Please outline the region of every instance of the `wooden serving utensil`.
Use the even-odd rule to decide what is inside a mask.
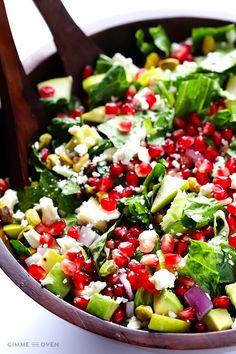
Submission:
[[[80,74],[83,68],[87,65],[93,65],[98,56],[102,51],[95,43],[95,42],[85,35],[83,31],[77,26],[68,13],[60,0],[34,0],[35,4],[41,13],[49,28],[52,34],[59,54],[65,69],[65,74],[73,76],[73,87],[72,91],[76,96],[81,90],[81,85]]]

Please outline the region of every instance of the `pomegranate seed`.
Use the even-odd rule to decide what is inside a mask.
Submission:
[[[102,208],[106,211],[110,212],[115,210],[116,208],[116,200],[108,198],[102,198],[100,202]]]
[[[176,141],[183,137],[185,133],[183,129],[178,129],[174,131],[173,131],[171,135],[171,138],[175,141]]]
[[[124,169],[123,165],[120,163],[116,163],[111,165],[110,166],[110,176],[114,178],[118,178],[122,176]]]
[[[236,202],[233,202],[227,205],[227,211],[235,216],[236,216]]]
[[[232,157],[230,157],[227,161],[225,165],[229,170],[231,174],[235,172],[236,172],[236,158]]]
[[[223,188],[219,185],[215,184],[213,187],[213,194],[215,198],[215,199],[220,200],[226,199],[228,196],[228,195],[227,191],[223,190],[225,189]]]
[[[82,106],[77,108],[76,108],[71,111],[69,115],[70,118],[77,118],[81,116],[85,111],[84,107]]]
[[[174,290],[175,293],[178,297],[183,298],[185,293],[188,291],[188,288],[182,285],[177,285]]]
[[[132,98],[137,92],[137,91],[136,87],[132,85],[132,86],[129,87],[126,92],[125,95],[126,98]]]
[[[122,297],[126,296],[126,294],[123,284],[116,284],[114,287],[113,292],[114,290],[114,296],[117,297]]]
[[[218,169],[217,171],[217,175],[220,176],[229,176],[230,174],[230,172],[228,168],[226,167],[222,169]]]
[[[138,276],[134,271],[130,271],[130,269],[127,273],[127,278],[130,283],[132,290],[136,290],[140,287],[138,281]]]
[[[89,185],[91,185],[91,186],[96,188],[97,189],[100,183],[100,180],[97,178],[90,177],[88,180]]]
[[[119,250],[116,249],[112,251],[112,258],[116,264],[119,268],[124,268],[128,265],[129,261],[129,257],[119,251]]]
[[[172,235],[168,234],[167,234],[163,236],[161,240],[161,244],[160,246],[162,251],[168,253],[173,253],[175,244],[175,241]]]
[[[132,236],[137,238],[140,234],[142,231],[143,233],[143,229],[138,226],[134,226],[130,228],[129,227],[129,232]]]
[[[192,321],[196,319],[196,314],[195,310],[191,307],[187,307],[189,308],[186,308],[179,312],[178,317],[180,319],[186,321]]]
[[[128,265],[129,269],[135,272],[135,273],[139,273],[140,271],[145,270],[145,269],[144,265],[141,264],[135,260],[131,260]]]
[[[62,234],[66,226],[66,222],[64,220],[60,220],[56,222],[49,226],[49,228],[48,232],[52,235],[58,235]]]
[[[55,94],[55,89],[53,87],[49,86],[45,86],[43,87],[39,90],[39,94],[41,98],[49,98],[54,96]]]
[[[85,299],[81,297],[75,297],[73,301],[75,307],[80,308],[78,309],[84,310],[86,309],[89,302],[89,300],[87,299]]]
[[[111,287],[107,287],[102,290],[102,294],[108,296],[112,298],[114,297],[114,291],[112,290],[115,290]]]
[[[218,111],[218,106],[216,104],[212,103],[211,103],[209,107],[210,109],[209,117],[210,116],[211,116],[215,115]]]
[[[132,243],[134,245],[135,249],[139,246],[139,242],[137,238],[132,236],[129,232],[126,237],[125,235],[125,241]]]
[[[121,197],[121,193],[115,190],[113,190],[109,192],[109,199],[113,199],[117,201],[117,200],[121,199],[122,195]]]
[[[54,240],[51,234],[47,233],[43,233],[40,237],[40,244],[43,245],[48,245],[46,246],[51,247],[53,245],[54,241]]]
[[[40,153],[41,161],[44,162],[46,161],[48,157],[51,153],[50,152],[47,148],[43,148]]]
[[[121,242],[118,248],[120,251],[121,252],[126,255],[131,257],[134,256],[135,250],[135,249],[134,245],[130,242]]]
[[[7,181],[4,179],[0,179],[0,195],[4,194],[7,189],[9,189],[9,185]]]
[[[46,275],[46,271],[40,266],[36,264],[31,264],[28,268],[28,273],[36,280],[40,280],[44,279]]]
[[[169,139],[166,139],[164,147],[164,150],[166,154],[170,155],[174,153],[175,153],[176,149],[175,142],[174,144],[173,140]]]
[[[106,176],[104,176],[100,178],[99,182],[98,187],[97,187],[100,192],[106,192],[110,189],[113,188],[114,184],[114,180],[110,177]]]
[[[132,188],[126,187],[128,188],[124,188],[121,194],[121,198],[126,198],[132,196],[134,194],[134,190],[130,189]]]
[[[205,237],[203,233],[204,232],[198,231],[196,233],[195,231],[192,235],[192,239],[199,241],[205,242]]]
[[[233,248],[236,249],[236,235],[235,233],[230,235],[229,234],[228,241],[229,245]]]
[[[138,177],[136,173],[132,171],[128,171],[126,174],[126,184],[130,186],[136,187],[139,186],[139,182]]]
[[[89,284],[92,280],[91,276],[79,270],[76,270],[75,274],[74,272],[73,280],[75,288],[79,290],[83,290],[86,285],[90,285]]]
[[[202,122],[201,117],[196,113],[190,113],[188,116],[189,122],[194,125],[197,126],[201,126]]]
[[[203,333],[201,332],[206,332],[207,329],[205,324],[204,323],[199,321],[200,322],[197,322],[194,324],[194,328],[196,332]]]
[[[108,286],[111,287],[118,283],[119,281],[119,275],[115,274],[111,274],[107,276],[106,276],[105,280]]]
[[[208,174],[212,172],[213,168],[213,163],[210,161],[206,159],[205,158],[202,162],[201,160],[196,161],[195,166],[197,168],[198,172],[205,174]]]
[[[143,177],[143,178],[148,176],[151,173],[152,169],[151,165],[147,163],[141,162],[143,163],[139,163],[141,164],[135,166],[135,171],[138,177]]]
[[[160,156],[164,155],[164,148],[160,145],[150,145],[148,149],[149,155],[150,157],[155,159],[156,158],[160,157]]]
[[[181,255],[182,257],[188,250],[189,242],[187,241],[179,240],[176,244],[176,250],[175,248],[176,253]]]
[[[222,176],[217,176],[215,177],[214,177],[212,182],[214,183],[212,184],[217,184],[221,186],[222,188],[226,189],[231,186],[231,181],[230,177]]]
[[[92,75],[93,75],[93,69],[91,65],[86,65],[83,70],[82,73],[82,80],[83,80]]]
[[[128,232],[127,228],[123,225],[121,226],[119,226],[114,229],[113,234],[114,234],[115,238],[119,239],[123,239],[128,233]]]
[[[106,247],[112,250],[115,248],[115,241],[111,239],[112,240],[107,240],[105,246],[106,244]]]
[[[227,128],[223,130],[222,133],[223,138],[229,142],[231,141],[234,135],[233,130],[231,128]]]
[[[204,135],[209,136],[210,136],[214,133],[215,129],[215,125],[213,123],[209,122],[208,122],[206,123],[205,123],[202,130]]]
[[[71,226],[67,231],[67,235],[75,239],[76,240],[78,240],[80,232],[80,231],[79,227],[75,226]]]
[[[174,120],[174,126],[177,128],[184,128],[186,125],[186,121],[184,119],[177,117],[175,117]]]
[[[190,136],[184,136],[178,140],[177,145],[180,149],[184,149],[185,150],[189,148],[189,147],[193,145],[194,141],[194,138]]]
[[[135,110],[133,106],[128,103],[126,103],[122,105],[120,110],[120,114],[123,115],[133,115],[135,114]],[[130,128],[129,131],[131,128],[130,126]],[[127,132],[126,130],[125,132]]]
[[[95,273],[93,272],[97,269],[96,268],[94,260],[90,259],[89,259],[85,261],[83,265],[83,271],[85,271],[85,272],[90,274]]]
[[[125,314],[124,310],[120,308],[118,308],[114,313],[111,319],[111,323],[112,322],[116,324],[122,324],[124,322],[126,317]]]
[[[65,252],[65,257],[72,261],[76,263],[77,269],[83,268],[82,267],[84,263],[84,258],[80,249],[73,247]]]
[[[208,146],[205,151],[204,154],[207,159],[214,162],[219,155],[219,153],[214,147],[210,146]]]
[[[165,255],[164,253],[165,265],[168,266],[174,266],[181,262],[182,258],[179,254],[171,253],[166,253]]]
[[[206,144],[204,139],[203,136],[196,136],[194,143],[194,146],[197,151],[202,152],[206,149]]]
[[[228,224],[231,232],[236,232],[236,217],[232,215],[228,215],[226,218]]]
[[[196,178],[198,183],[202,185],[204,185],[210,182],[210,179],[207,173],[202,173],[198,171],[196,174]]]
[[[148,266],[148,267],[156,269],[157,268],[159,264],[159,260],[157,256],[154,254],[149,254],[145,255],[141,258],[140,263],[146,265],[144,266]]]
[[[77,269],[76,264],[75,262],[71,261],[68,259],[64,258],[61,262],[61,269],[65,274],[69,276],[73,276],[76,270]]]
[[[127,120],[121,120],[118,125],[118,127],[119,131],[126,134],[129,133],[132,127],[132,122]]]
[[[188,125],[186,128],[186,134],[192,136],[197,136],[198,134],[198,128],[196,126],[192,125]]]
[[[192,176],[192,171],[190,169],[184,168],[185,169],[181,169],[181,171],[183,179],[187,179]]]
[[[179,49],[174,52],[173,57],[177,59],[181,62],[185,61],[187,58],[190,52],[190,50],[188,46],[184,44],[179,48]]]
[[[215,131],[213,134],[212,139],[213,137],[213,142],[214,142],[216,146],[220,146],[222,141],[222,133],[218,131]]]
[[[156,98],[154,93],[150,91],[150,92],[145,95],[145,99],[149,106],[149,109],[151,109],[156,102]]]
[[[112,116],[114,115],[118,115],[119,113],[119,108],[117,104],[112,102],[108,103],[106,103],[105,108],[105,114],[108,115]]]
[[[190,277],[186,276],[182,276],[178,281],[179,285],[184,286],[187,288],[191,288],[195,283],[193,279]]]
[[[225,295],[216,297],[212,300],[213,304],[214,307],[217,308],[222,308],[227,309],[229,308],[231,304],[230,300],[228,296],[223,296]]]
[[[213,237],[214,235],[214,231],[213,227],[209,225],[210,226],[206,226],[201,229],[201,230],[206,238],[209,239]]]

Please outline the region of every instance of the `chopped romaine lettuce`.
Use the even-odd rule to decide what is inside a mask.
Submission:
[[[224,49],[213,52],[211,52],[207,55],[203,57],[198,57],[197,61],[199,68],[204,70],[218,73],[222,73],[229,69],[230,69],[236,65],[236,49]]]
[[[147,134],[147,140],[149,144],[158,145],[163,145],[164,143],[165,138],[166,134],[172,127],[173,120],[174,116],[174,109],[169,109],[168,111],[164,112],[158,112],[150,111],[148,112],[144,121],[144,127],[146,128]]]
[[[160,25],[156,27],[150,27],[148,31],[151,37],[152,37],[153,43],[152,43],[145,41],[145,34],[143,30],[141,29],[137,30],[135,34],[136,40],[137,45],[140,51],[146,55],[157,50],[158,50],[166,55],[164,56],[169,56],[170,54],[170,50],[171,44],[169,39],[164,28]]]
[[[137,195],[119,200],[118,204],[118,208],[125,218],[128,218],[128,220],[135,223],[136,222],[141,222],[144,224],[149,225],[151,221],[151,217],[150,210],[147,200],[143,194],[141,195]]]

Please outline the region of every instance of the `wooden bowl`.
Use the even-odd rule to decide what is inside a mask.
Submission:
[[[187,334],[161,333],[157,333],[139,330],[133,330],[100,319],[78,309],[65,301],[60,299],[45,289],[41,287],[39,283],[29,276],[25,269],[20,265],[7,248],[1,239],[0,242],[0,266],[7,275],[28,295],[41,305],[60,317],[82,328],[103,336],[111,338],[120,341],[124,343],[155,348],[176,349],[197,349],[223,347],[236,345],[236,334],[235,330],[198,334],[191,333]],[[92,37],[98,44],[108,55],[112,55],[116,52],[120,52],[127,56],[131,56],[137,64],[142,63],[142,57],[135,46],[134,33],[139,28],[145,28],[159,24],[163,25],[167,31],[172,41],[180,41],[190,36],[192,27],[207,26],[221,26],[228,23],[224,21],[201,18],[162,18],[125,24],[111,28],[95,34]],[[30,77],[34,84],[45,79],[63,74],[62,66],[56,53],[40,65],[31,73]],[[6,158],[3,174],[7,175],[8,166]],[[0,151],[4,151],[7,145],[4,141]],[[6,152],[3,156],[7,156]]]

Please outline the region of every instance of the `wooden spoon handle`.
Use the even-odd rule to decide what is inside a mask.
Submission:
[[[98,56],[102,51],[90,38],[86,36],[82,30],[77,26],[68,13],[60,0],[34,0],[34,2],[38,8],[46,22],[54,38],[55,43],[60,56],[63,63],[66,74],[72,76],[74,81],[73,88],[73,93],[77,95],[80,88],[80,80],[79,75],[86,64],[93,65]]]
[[[46,126],[47,116],[37,96],[36,92],[31,86],[18,56],[9,25],[3,0],[0,0],[0,89],[2,104],[2,115],[4,130],[4,136],[7,146],[9,167],[8,169],[12,188],[18,188],[29,183],[28,174],[28,146],[33,140],[42,128]]]

